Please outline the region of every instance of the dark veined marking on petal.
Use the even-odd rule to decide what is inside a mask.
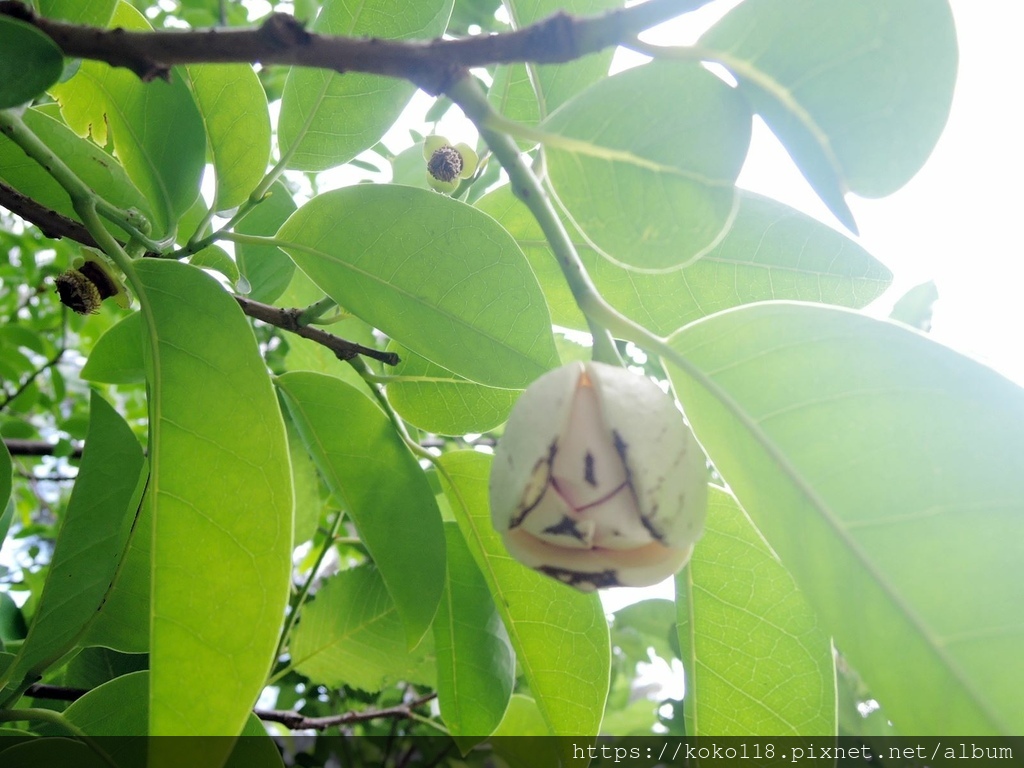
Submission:
[[[656,503],[652,509],[649,517],[642,513],[642,507],[639,496],[633,483],[632,475],[627,458],[628,446],[616,430],[612,430],[613,445],[621,460],[626,475],[623,485],[627,486],[634,499],[635,505],[642,525],[657,542],[664,544],[664,535],[654,528],[650,520],[656,517],[658,507]]]
[[[528,514],[540,504],[552,482],[553,463],[558,450],[556,438],[549,447],[548,455],[535,463],[531,476],[531,479],[540,467],[546,465],[546,478],[540,492],[537,497],[531,502],[526,503],[521,512],[510,520],[509,526],[509,530],[515,529],[521,525]]]
[[[590,486],[595,487],[598,485],[594,472],[594,456],[590,451],[586,451],[584,458],[584,479]]]
[[[586,543],[586,538],[579,530],[575,522],[569,516],[564,516],[561,521],[543,530],[543,533],[554,535],[565,535],[570,536],[582,542]]]
[[[615,570],[610,569],[597,572],[583,572],[552,566],[541,566],[535,569],[567,585],[579,588],[588,584],[597,589],[609,587],[621,586]]]

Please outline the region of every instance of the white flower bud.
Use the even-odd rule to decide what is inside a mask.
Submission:
[[[523,563],[583,591],[612,586],[649,586],[671,576],[687,562],[702,531],[706,511],[708,474],[703,453],[672,400],[651,381],[618,367],[593,362],[569,364],[543,375],[523,393],[513,410],[496,451],[490,479],[491,518],[510,553]]]

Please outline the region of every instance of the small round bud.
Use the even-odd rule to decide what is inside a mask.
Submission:
[[[433,178],[446,182],[452,182],[462,173],[463,165],[463,158],[455,148],[447,145],[434,151],[427,165],[428,171]]]

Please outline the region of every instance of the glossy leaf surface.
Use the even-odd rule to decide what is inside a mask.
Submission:
[[[784,563],[839,648],[878,697],[901,734],[940,734],[955,731],[1012,734],[1022,731],[1022,690],[1005,668],[1024,631],[1018,617],[1024,598],[1024,576],[1017,544],[1024,532],[1024,478],[1015,466],[1024,445],[1024,391],[991,371],[905,328],[836,309],[783,303],[751,306],[710,317],[679,332],[671,343],[679,357],[669,360],[670,375],[698,437],[748,513]],[[853,426],[836,431],[836,422]]]
[[[509,703],[515,681],[515,655],[486,583],[456,523],[445,523],[447,562],[446,587],[434,625],[434,633],[438,672],[438,696],[442,718],[453,736],[487,737],[498,727]]]
[[[375,144],[396,119],[414,92],[414,86],[402,80],[358,73],[339,74],[328,69],[296,68],[291,70],[283,93],[280,124],[281,152],[291,155],[287,166],[298,170],[319,171],[344,163]],[[428,39],[440,36],[447,24],[454,0],[424,0],[399,6],[388,0],[366,0],[355,5],[340,0],[328,0],[310,29],[321,34],[395,39],[412,38]]]
[[[107,144],[109,126],[115,152],[130,177],[152,205],[154,231],[158,234],[172,231],[179,217],[196,199],[205,162],[206,140],[203,123],[192,96],[179,73],[172,71],[168,82],[160,79],[143,84],[133,72],[96,61],[84,61],[74,78],[51,89],[69,126],[82,136],[89,135],[102,146]],[[148,30],[149,26],[142,14],[127,2],[120,2],[111,21],[112,26],[135,30]]]
[[[609,685],[610,651],[607,625],[598,595],[583,594],[523,566],[509,556],[491,522],[487,491],[491,458],[475,451],[446,452],[439,461],[450,482],[445,482],[445,491],[465,540],[486,581],[510,637],[518,660],[551,735],[597,735]]]
[[[699,257],[719,242],[733,216],[736,203],[734,185],[750,141],[751,121],[748,107],[735,90],[695,63],[656,62],[625,71],[598,83],[563,105],[541,124],[544,131],[567,137],[576,143],[548,142],[546,155],[551,182],[560,201],[588,238],[616,263],[644,270],[671,271]]]
[[[422,645],[411,653],[407,647],[402,619],[378,570],[366,565],[339,573],[326,582],[313,601],[303,608],[302,619],[293,636],[290,647],[292,662],[302,673],[334,686],[349,685],[368,692],[374,692],[401,680],[433,684],[433,670],[425,655],[426,648]]]
[[[729,231],[717,246],[690,267],[663,274],[645,274],[623,269],[600,257],[576,232],[572,240],[602,296],[618,310],[658,334],[666,334],[708,314],[744,304],[773,299],[805,300],[861,308],[879,296],[890,284],[891,272],[856,242],[788,206],[757,194],[739,190],[739,207]],[[582,330],[587,327],[543,234],[527,208],[514,197],[507,185],[487,194],[476,205],[495,219],[513,235],[526,255],[542,287],[556,324]]]
[[[0,109],[15,107],[30,101],[41,94],[59,78],[63,68],[63,53],[50,37],[32,25],[18,19],[5,16],[0,18],[0,48],[5,52],[0,61]]]
[[[231,64],[196,64],[187,68],[190,83],[205,129],[216,179],[214,210],[221,211],[233,208],[245,201],[265,174],[270,155],[271,129],[266,95],[252,66]]]
[[[418,427],[432,433],[454,435],[485,432],[503,423],[522,390],[488,387],[455,375],[443,368],[397,345],[391,347],[401,356],[401,363],[388,370],[388,375],[398,377],[387,385],[388,399],[403,418]]]
[[[957,44],[950,7],[945,0],[909,0],[901,4],[897,13],[887,0],[872,0],[837,6],[808,0],[747,0],[733,10],[703,37],[699,44],[723,55],[716,57],[736,75],[749,102],[776,133],[821,198],[847,227],[854,228],[852,216],[843,198],[848,190],[867,197],[881,197],[901,187],[918,171],[931,152],[945,124],[950,107],[957,68]]]
[[[282,246],[307,275],[343,307],[423,357],[470,380],[497,387],[523,387],[558,363],[546,305],[536,279],[514,240],[492,220],[475,209],[433,192],[392,185],[359,185],[319,195],[293,214],[277,234]]]
[[[365,395],[336,378],[315,373],[293,372],[278,378],[278,384],[299,432],[330,488],[344,500],[345,510],[351,516],[384,581],[402,619],[410,646],[415,646],[429,629],[444,587],[444,536],[436,501],[423,472],[383,411]]]
[[[684,703],[688,736],[829,736],[835,734],[836,693],[830,637],[818,626],[816,614],[735,500],[723,490],[712,488],[704,534],[687,566],[676,577],[678,635],[686,671],[687,689]]]
[[[211,278],[195,268],[172,261],[143,260],[135,266],[143,288],[142,302],[149,356],[151,494],[153,514],[150,735],[234,735],[239,733],[269,671],[283,618],[289,587],[293,500],[286,437],[275,394],[250,327],[234,300]],[[207,692],[200,700],[192,694],[198,686]]]
[[[79,473],[54,550],[46,582],[27,637],[15,661],[11,679],[16,685],[24,678],[37,679],[51,665],[72,649],[105,600],[124,554],[129,535],[134,526],[145,482],[143,451],[127,424],[104,399],[94,392],[90,402],[89,430]]]

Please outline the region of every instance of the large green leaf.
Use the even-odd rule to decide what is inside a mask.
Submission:
[[[544,131],[568,137],[568,141],[551,140],[546,147],[550,178],[559,199],[582,230],[611,260],[634,268],[658,271],[674,270],[704,254],[721,239],[734,214],[736,204],[734,183],[749,146],[751,127],[750,110],[735,90],[696,63],[654,62],[604,79],[564,104],[542,123]]]
[[[22,679],[30,683],[40,678],[45,670],[72,649],[102,605],[116,574],[137,515],[145,482],[143,451],[128,425],[104,399],[94,392],[90,402],[89,429],[80,469],[57,540],[44,587],[27,637],[9,674],[14,688],[20,691]]]
[[[0,21],[0,49],[5,53],[0,59],[0,110],[21,105],[41,94],[60,77],[64,63],[62,51],[50,37],[29,23],[9,16],[1,16]]]
[[[746,0],[721,20],[699,42],[738,77],[742,91],[780,139],[821,198],[847,227],[855,226],[843,196],[848,190],[869,197],[885,196],[900,187],[917,172],[931,152],[945,124],[950,107],[957,70],[957,45],[952,15],[947,0],[904,0],[897,9],[887,0],[835,4],[806,0]]]
[[[233,208],[245,201],[265,174],[270,155],[271,131],[266,94],[252,66],[245,64],[196,64],[188,67],[187,72],[205,129],[217,183],[213,209],[219,211]]]
[[[516,657],[552,735],[597,735],[609,687],[610,651],[607,623],[597,594],[583,594],[523,566],[509,556],[491,522],[488,498],[488,478],[492,458],[475,451],[448,452],[440,457],[445,491],[467,544],[490,589],[516,653]]]
[[[89,140],[80,137],[64,124],[36,109],[28,109],[22,116],[24,122],[84,183],[102,195],[105,200],[122,209],[135,208],[148,218],[153,217],[149,203],[131,180],[119,162]],[[31,159],[16,145],[0,133],[0,178],[20,192],[46,207],[73,219],[78,218],[68,194],[45,168]],[[115,228],[115,233],[126,236],[120,229]]]
[[[723,490],[711,488],[705,534],[696,547],[690,563],[676,577],[679,640],[686,671],[687,692],[684,700],[687,736],[827,736],[836,734],[835,676],[830,638],[818,626],[816,614],[796,587],[793,580],[732,497]]]
[[[1024,689],[1018,683],[1024,670],[1019,652],[1024,633],[1024,563],[1018,553],[1024,530],[1024,477],[1018,467],[1024,449],[1024,390],[989,370],[901,326],[838,309],[775,302],[725,312],[689,326],[675,336],[668,369],[696,433],[729,486],[779,556],[845,656],[861,674],[900,732],[911,734],[1014,734],[1024,731]]]
[[[517,64],[498,67],[494,76],[494,82],[488,93],[488,98],[494,108],[508,118],[524,123],[536,123],[574,95],[607,75],[614,49],[609,49],[565,63],[554,65],[533,65]],[[559,11],[580,16],[597,14],[621,6],[621,0],[504,0],[503,5],[515,29],[519,29],[547,18]]]
[[[410,646],[415,646],[426,633],[435,614],[444,587],[444,537],[439,511],[425,474],[383,411],[361,392],[337,379],[326,375],[307,372],[292,372],[279,377],[278,383],[297,428],[331,490],[341,497],[379,571],[403,620]]]
[[[710,313],[753,302],[774,299],[806,300],[859,308],[878,297],[891,282],[891,272],[854,241],[798,211],[769,198],[740,190],[737,214],[725,238],[705,256],[686,268],[664,274],[645,274],[623,269],[598,256],[572,228],[574,244],[602,296],[621,312],[656,333],[665,335]],[[494,218],[513,235],[527,257],[543,289],[555,323],[569,328],[587,328],[547,241],[529,210],[504,186],[483,197],[476,205]]]
[[[455,375],[397,344],[393,344],[389,347],[400,355],[400,363],[387,371],[396,378],[387,384],[388,400],[399,414],[410,423],[426,431],[438,434],[455,435],[486,432],[504,423],[522,390],[488,387]]]
[[[452,736],[487,737],[498,727],[509,703],[515,680],[515,655],[486,583],[457,525],[451,522],[445,524],[447,551],[447,583],[434,626],[434,635],[437,658],[438,696],[442,718]]]
[[[289,74],[282,97],[279,138],[282,153],[291,155],[287,166],[298,170],[320,171],[346,162],[362,151],[373,146],[393,124],[415,91],[413,84],[400,79],[357,73],[340,74],[331,70],[295,67]],[[396,6],[393,0],[362,0],[358,5],[340,0],[327,0],[310,30],[320,34],[397,39],[427,39],[440,36],[446,27],[454,0],[421,0]]]
[[[409,349],[452,372],[492,387],[521,388],[558,363],[547,309],[536,279],[514,240],[494,220],[471,207],[434,192],[392,185],[357,185],[319,195],[291,216],[278,233],[279,242],[305,273],[345,309],[378,328]]]
[[[74,78],[51,89],[69,126],[82,136],[89,135],[100,145],[107,145],[107,125],[111,132],[115,152],[130,177],[152,205],[156,233],[173,231],[179,216],[189,208],[198,196],[199,184],[205,164],[206,138],[202,119],[190,92],[177,71],[172,71],[169,81],[158,80],[143,84],[133,72],[96,61],[84,61]],[[151,29],[143,15],[128,3],[121,1],[110,24],[121,28],[144,31]]]
[[[372,693],[400,681],[434,684],[432,665],[427,663],[426,643],[410,653],[407,647],[402,619],[378,570],[372,566],[366,565],[342,572],[326,582],[313,601],[302,609],[302,618],[292,638],[289,649],[293,665],[312,679],[334,686],[349,685]]]
[[[195,268],[172,261],[144,260],[135,266],[146,327],[150,405],[150,492],[153,509],[150,735],[238,735],[272,664],[289,591],[293,500],[285,429],[275,394],[251,328],[235,301],[211,278]]]

